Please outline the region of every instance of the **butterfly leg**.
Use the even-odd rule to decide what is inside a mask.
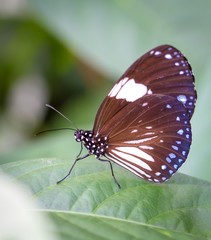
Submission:
[[[70,169],[68,173],[67,172],[67,176],[66,174],[62,179],[57,182],[57,184],[58,184],[65,180],[71,173],[76,163],[80,160],[87,158],[90,154],[87,154],[81,157],[77,157]]]
[[[115,182],[119,188],[120,190],[121,188],[121,186],[118,182],[114,174],[113,167],[111,161],[106,159],[96,158],[99,160],[104,162],[108,162],[110,165],[111,173],[113,178]]]
[[[81,148],[79,153],[76,158],[79,158],[80,154],[81,155],[83,148],[83,143],[81,141]]]

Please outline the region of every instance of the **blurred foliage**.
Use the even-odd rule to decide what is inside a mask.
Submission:
[[[9,169],[18,164],[19,160],[25,170],[25,174],[30,176],[27,184],[31,190],[33,176],[27,167],[27,160],[36,158],[38,170],[34,172],[42,187],[42,172],[39,166],[40,162],[38,158],[56,158],[67,171],[69,165],[77,154],[80,148],[74,140],[72,132],[66,132],[48,133],[34,137],[34,133],[47,129],[65,127],[75,127],[91,129],[96,112],[102,100],[113,84],[132,62],[148,50],[160,44],[171,44],[181,50],[187,57],[194,71],[198,93],[198,99],[192,123],[193,129],[193,144],[187,161],[180,171],[184,173],[210,181],[211,153],[209,145],[211,141],[211,136],[209,104],[211,104],[211,83],[210,79],[211,73],[211,48],[209,47],[211,38],[210,14],[211,2],[207,0],[201,1],[189,0],[167,1],[163,0],[157,1],[138,0],[126,1],[116,0],[112,1],[98,0],[82,1],[70,0],[30,0],[26,1],[22,0],[10,1],[0,0],[0,145],[0,163],[8,163],[2,166],[2,169]],[[69,123],[53,111],[45,108],[47,102],[70,118],[73,124]],[[94,172],[99,168],[92,158],[90,164],[84,165],[80,163],[82,169],[88,169]],[[52,174],[56,174],[57,168],[51,171],[46,171],[45,179]],[[57,222],[61,222],[61,217],[55,214],[52,218]],[[82,224],[89,221],[89,217],[83,216]],[[14,177],[14,171],[4,170]],[[69,221],[71,214],[62,217]],[[179,238],[181,239],[189,239],[190,235]],[[203,237],[211,236],[206,232]],[[49,163],[47,159],[40,163]],[[120,177],[125,175],[120,170]],[[66,191],[58,186],[59,191]],[[172,235],[167,231],[165,236]],[[36,161],[30,162],[36,165]],[[45,187],[49,187],[47,181]],[[173,205],[175,199],[171,199]],[[165,225],[164,229],[170,229]],[[83,235],[77,239],[83,239]],[[180,188],[185,189],[178,183]],[[91,222],[95,223],[96,219]]]

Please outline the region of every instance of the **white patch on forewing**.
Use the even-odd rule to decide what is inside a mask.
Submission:
[[[117,92],[118,93],[122,86],[125,82],[126,80],[127,82],[128,78],[126,78],[122,79],[119,83],[116,83],[109,93],[108,96],[112,97],[116,96]]]
[[[147,88],[145,85],[138,83],[136,83],[134,79],[127,80],[129,79],[127,77],[123,79],[116,84],[115,85],[109,93],[108,96],[112,97],[116,97],[116,99],[124,99],[127,101],[132,102],[143,96],[147,93]]]
[[[119,150],[122,154],[123,152],[125,153],[130,156],[130,155],[134,155],[138,157],[138,158],[135,159],[138,159],[139,162],[140,160],[139,158],[142,158],[148,161],[150,161],[154,162],[154,160],[151,155],[148,154],[141,150],[136,147],[116,147],[115,149]],[[138,162],[137,163],[138,165]]]

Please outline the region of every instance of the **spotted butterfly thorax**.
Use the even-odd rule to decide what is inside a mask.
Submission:
[[[88,131],[82,130],[76,130],[75,135],[76,141],[81,142],[89,152],[84,156],[78,156],[69,172],[60,182],[64,180],[71,172],[76,162],[93,154],[99,160],[109,162],[115,182],[119,185],[113,173],[111,161],[121,166],[143,179],[157,183],[161,183],[169,179],[181,166],[185,161],[189,153],[192,137],[190,121],[194,111],[197,96],[194,84],[194,77],[190,65],[187,60],[180,51],[173,47],[168,45],[163,45],[155,48],[146,53],[132,64],[124,74],[120,78],[105,98],[98,111],[95,120],[93,129]]]

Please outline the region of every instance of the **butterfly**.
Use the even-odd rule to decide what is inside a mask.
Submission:
[[[119,79],[103,101],[96,115],[93,129],[88,131],[77,128],[74,134],[76,141],[81,143],[88,151],[87,155],[77,157],[68,174],[57,183],[59,183],[69,176],[76,162],[93,154],[99,160],[106,161],[110,164],[112,176],[119,187],[121,187],[115,177],[112,166],[113,162],[121,166],[141,178],[151,182],[160,183],[164,182],[170,178],[181,166],[185,161],[188,155],[190,149],[192,138],[191,126],[190,121],[194,112],[197,96],[194,84],[194,76],[190,65],[187,60],[181,52],[172,46],[168,45],[161,45],[149,51],[135,61]]]

